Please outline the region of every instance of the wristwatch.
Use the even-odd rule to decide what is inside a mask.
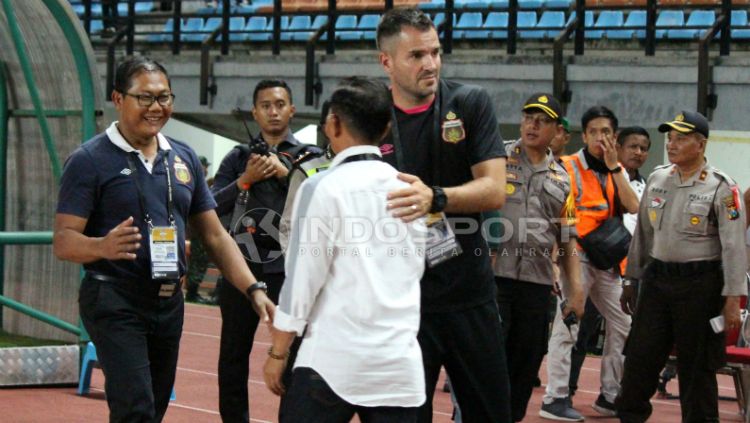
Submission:
[[[249,286],[246,291],[246,295],[248,299],[252,299],[252,295],[255,291],[260,290],[264,291],[262,292],[267,292],[267,285],[265,282],[261,281],[257,281],[257,282]]]
[[[612,174],[619,173],[621,170],[622,172],[622,166],[618,165],[617,167],[613,169],[609,169],[610,173],[614,173]]]
[[[636,280],[628,278],[623,278],[622,281],[622,287],[626,287],[635,285],[637,282]]]
[[[437,213],[442,212],[445,208],[447,204],[447,197],[444,191],[441,187],[437,186],[432,186],[431,188],[433,192],[433,197],[430,210],[431,213]]]

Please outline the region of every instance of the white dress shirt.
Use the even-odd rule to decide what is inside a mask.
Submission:
[[[365,154],[380,155],[379,148],[371,146],[349,147],[337,155],[328,171],[314,175],[301,185],[294,203],[289,248],[286,255],[286,275],[273,325],[280,330],[305,335],[294,367],[308,367],[319,373],[337,395],[351,404],[370,407],[383,406],[417,407],[425,401],[425,386],[421,351],[416,337],[420,321],[420,280],[424,270],[424,241],[426,229],[422,220],[406,224],[392,217],[386,209],[388,192],[409,186],[397,178],[397,170],[380,160],[342,162],[349,157]]]
[[[643,177],[638,172],[635,178],[629,181],[630,185],[634,191],[639,201],[640,201],[644,191],[646,183]],[[637,213],[624,213],[623,216],[623,223],[626,228],[632,235],[634,232],[636,227],[637,219]]]

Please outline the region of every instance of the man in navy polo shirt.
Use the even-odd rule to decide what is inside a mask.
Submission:
[[[395,215],[409,222],[429,212],[428,224],[444,229],[444,236],[435,238],[427,246],[427,269],[421,281],[421,324],[418,337],[424,358],[427,400],[420,410],[419,422],[432,421],[432,398],[441,365],[446,367],[465,422],[510,422],[508,375],[497,305],[495,301],[496,290],[487,244],[480,232],[480,212],[502,208],[505,198],[505,153],[491,101],[485,90],[440,79],[440,45],[437,32],[431,20],[421,11],[409,7],[389,10],[381,19],[377,32],[380,62],[390,79],[394,105],[391,134],[381,146],[384,160],[401,171],[400,178],[412,186],[389,194],[389,207]]]
[[[77,149],[67,160],[62,177],[53,238],[54,253],[60,259],[83,264],[86,274],[80,289],[79,302],[82,321],[96,346],[99,360],[105,375],[105,389],[112,422],[160,422],[166,411],[175,377],[184,306],[178,279],[186,273],[185,230],[187,222],[199,234],[222,273],[229,276],[237,288],[245,292],[259,315],[267,322],[274,306],[264,293],[265,284],[257,282],[247,267],[236,244],[222,227],[214,210],[216,205],[207,187],[198,157],[186,144],[167,138],[159,132],[172,114],[174,98],[167,73],[163,66],[146,58],[135,58],[122,63],[117,69],[112,100],[119,114],[119,120]]]

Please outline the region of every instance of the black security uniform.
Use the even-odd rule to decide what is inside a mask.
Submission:
[[[246,296],[225,280],[219,280],[219,302],[222,318],[219,366],[219,402],[221,417],[224,422],[249,422],[249,411],[247,381],[249,374],[249,357],[259,320]],[[276,304],[284,278],[284,261],[279,243],[279,220],[287,197],[287,181],[271,178],[254,184],[250,189],[250,197],[246,209],[256,224],[255,233],[250,237],[247,232],[237,234],[235,238],[253,274],[268,285],[268,297]],[[225,156],[216,174],[211,190],[218,205],[217,211],[220,216],[232,214],[239,191],[236,181],[244,172],[250,156],[248,147],[242,146],[233,149]],[[297,157],[313,146],[302,145],[289,131],[288,137],[271,150],[280,154],[282,162],[288,165]],[[250,253],[247,248],[251,242],[257,250],[257,255]]]
[[[215,203],[208,190],[198,157],[186,144],[173,140],[162,140],[150,173],[136,154],[112,142],[107,134],[99,134],[73,152],[66,162],[62,177],[57,213],[73,215],[88,219],[83,235],[91,237],[102,237],[131,215],[143,238],[135,260],[100,260],[83,265],[86,273],[80,289],[79,302],[82,321],[97,349],[97,355],[105,376],[105,390],[112,422],[158,422],[164,417],[174,382],[180,338],[182,329],[184,304],[177,280],[152,280],[147,214],[156,226],[170,226],[168,192],[174,194],[171,206],[174,225],[178,233],[179,274],[183,275],[186,270],[184,243],[186,221],[189,216],[214,209]],[[120,145],[127,145],[113,124],[108,131],[112,137],[119,137]],[[160,288],[165,285],[170,288],[170,296],[159,296]]]
[[[448,214],[463,253],[427,270],[421,281],[421,323],[418,339],[422,348],[426,380],[427,400],[420,410],[419,422],[429,422],[432,418],[432,398],[441,366],[446,367],[465,422],[510,422],[509,389],[504,347],[495,299],[496,292],[487,243],[479,230],[481,219],[479,213]],[[380,146],[384,160],[401,171],[418,176],[428,186],[457,187],[474,179],[470,167],[485,160],[506,157],[491,101],[485,90],[477,87],[441,80],[438,92],[432,105],[425,110],[405,111],[395,108],[392,132]],[[476,230],[466,231],[467,221],[476,223]]]

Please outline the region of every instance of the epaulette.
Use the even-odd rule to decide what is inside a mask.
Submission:
[[[312,151],[306,151],[293,162],[293,165],[297,166],[298,165],[303,163],[313,158],[321,156],[321,155],[325,153],[320,153]]]
[[[710,166],[710,170],[728,183],[728,185],[733,186],[737,185],[736,181],[727,174],[724,172],[720,170]]]

